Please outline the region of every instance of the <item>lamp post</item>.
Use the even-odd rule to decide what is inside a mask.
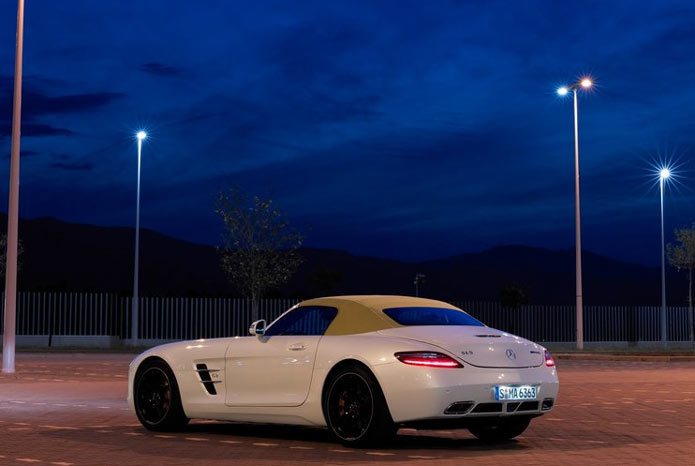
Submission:
[[[419,298],[419,285],[425,282],[426,276],[426,275],[420,273],[416,273],[414,280],[415,290],[415,296]]]
[[[661,313],[661,340],[664,345],[666,345],[668,336],[667,328],[666,307],[666,293],[665,270],[665,255],[664,222],[664,184],[671,177],[671,172],[669,168],[663,168],[659,170],[660,198],[660,209],[661,231]]]
[[[560,87],[557,91],[560,96],[566,96],[571,89],[573,91],[574,107],[574,137],[575,159],[575,254],[576,271],[575,273],[576,285],[576,346],[578,350],[582,350],[584,345],[583,336],[583,312],[582,289],[581,245],[580,204],[579,171],[578,127],[578,101],[577,94],[578,88],[589,89],[594,84],[590,78],[586,77],[573,85]]]
[[[4,314],[3,355],[2,373],[15,373],[15,355],[17,284],[18,228],[19,175],[20,161],[21,103],[22,85],[23,45],[24,0],[18,0],[16,49],[12,129],[10,176],[8,215],[7,246],[5,276],[6,274]]]
[[[134,279],[132,305],[131,340],[133,346],[138,345],[139,321],[139,309],[138,294],[139,272],[139,234],[140,212],[140,189],[141,167],[141,162],[142,142],[147,136],[146,132],[140,131],[136,134],[137,142],[137,185],[136,208],[135,246],[134,271]]]

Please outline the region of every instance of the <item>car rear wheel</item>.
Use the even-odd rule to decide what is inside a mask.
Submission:
[[[485,442],[496,442],[509,440],[523,433],[530,423],[531,418],[527,417],[510,417],[508,418],[502,418],[489,421],[483,421],[479,424],[469,427],[470,432],[479,439]]]
[[[382,392],[373,375],[365,368],[355,365],[340,370],[332,376],[327,385],[327,389],[324,396],[324,410],[329,430],[340,442],[347,446],[357,447],[373,445],[383,443],[394,436],[397,429],[391,417]]]
[[[160,360],[145,361],[138,370],[134,383],[134,400],[136,415],[143,426],[150,430],[157,431],[174,431],[182,428],[190,421],[185,415],[182,407],[179,390],[173,373],[166,363]]]

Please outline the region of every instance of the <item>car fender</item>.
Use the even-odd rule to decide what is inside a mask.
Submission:
[[[311,388],[305,404],[316,407],[322,416],[323,411],[322,400],[324,388],[328,377],[333,369],[340,364],[350,360],[359,362],[368,368],[377,380],[386,400],[387,406],[391,406],[390,400],[400,381],[385,378],[380,368],[382,366],[396,364],[402,364],[395,358],[394,353],[404,351],[442,351],[441,349],[423,342],[400,338],[389,338],[372,331],[372,333],[343,336],[324,336],[320,341],[312,379]]]

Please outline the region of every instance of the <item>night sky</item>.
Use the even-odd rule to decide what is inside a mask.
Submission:
[[[143,147],[141,225],[182,239],[210,244],[218,243],[222,225],[213,210],[213,198],[221,188],[234,185],[272,199],[306,234],[308,246],[342,249],[361,254],[417,261],[508,244],[521,244],[561,249],[574,247],[574,172],[571,98],[559,99],[555,88],[589,73],[597,82],[592,92],[580,94],[579,110],[584,248],[619,259],[655,264],[660,260],[659,193],[653,165],[666,160],[679,166],[677,183],[668,186],[665,203],[667,232],[695,221],[695,8],[693,1],[528,1],[371,1],[301,2],[28,0],[26,5],[20,215],[26,218],[50,216],[69,221],[103,225],[134,226],[136,175],[136,130],[145,129],[150,134]],[[16,0],[0,1],[0,205],[5,211],[9,174],[11,95],[14,60]]]

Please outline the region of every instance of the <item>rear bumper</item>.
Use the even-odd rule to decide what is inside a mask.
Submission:
[[[395,422],[403,424],[414,424],[425,421],[435,424],[440,421],[463,427],[468,423],[480,418],[515,416],[538,416],[552,409],[558,396],[559,384],[556,369],[543,366],[534,368],[512,369],[501,369],[479,368],[467,365],[460,369],[415,367],[396,362],[375,367],[375,374],[383,390],[392,417]],[[494,385],[504,385],[527,384],[539,385],[538,399],[522,402],[499,402],[495,400]]]

